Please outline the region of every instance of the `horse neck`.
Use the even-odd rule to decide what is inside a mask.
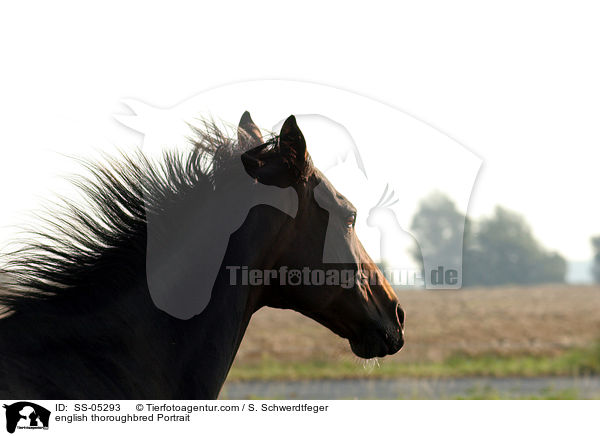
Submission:
[[[190,384],[185,386],[186,391],[181,393],[182,398],[216,398],[230,369],[253,312],[266,305],[268,291],[261,287],[247,287],[238,275],[233,283],[229,266],[263,270],[272,268],[275,261],[274,244],[280,247],[286,244],[285,237],[281,231],[290,217],[281,211],[288,199],[288,192],[281,201],[269,197],[277,207],[262,206],[251,208],[242,227],[231,235],[227,249],[214,285],[210,302],[204,311],[192,320],[191,330],[198,332],[199,336],[190,335],[191,341],[186,348],[188,353],[182,361],[188,363],[181,373],[189,374]]]
[[[178,329],[178,334],[183,345],[173,358],[177,360],[182,381],[175,396],[181,398],[194,398],[213,399],[217,398],[229,371],[252,315],[260,306],[247,287],[239,286],[231,286],[223,279],[228,278],[228,272],[226,277],[219,274],[210,303],[202,313],[191,320],[180,322],[186,324],[184,329]]]
[[[227,266],[255,268],[261,270],[270,269],[274,262],[272,244],[287,217],[282,213],[265,207],[252,209],[249,213],[244,226],[238,231],[231,235],[229,246],[216,279],[210,302],[204,311],[192,320],[189,329],[200,334],[190,336],[186,349],[186,354],[182,361],[187,366],[181,370],[183,374],[189,374],[189,383],[179,395],[183,398],[213,398],[217,397],[230,369],[252,315],[256,311],[266,305],[267,291],[261,287],[250,287],[242,283],[238,275],[236,282],[231,282],[231,273]],[[286,242],[277,240],[278,245]]]

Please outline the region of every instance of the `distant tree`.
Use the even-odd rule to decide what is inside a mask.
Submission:
[[[591,241],[594,252],[594,259],[592,273],[593,271],[594,280],[598,283],[600,283],[600,235],[592,238]]]
[[[462,246],[463,230],[465,223],[465,215],[459,211],[453,201],[443,193],[434,192],[421,201],[411,224],[411,230],[418,243],[409,253],[417,263],[422,264],[422,257],[424,253],[434,254],[437,259],[445,259],[448,264],[460,264],[460,247]]]
[[[466,275],[463,279],[466,285],[498,285],[511,283],[518,284],[528,284],[558,282],[564,282],[566,271],[566,262],[563,257],[556,253],[549,253],[536,241],[529,226],[522,216],[498,206],[491,217],[482,219],[477,225],[476,231],[468,237],[468,243],[466,249]]]
[[[566,271],[566,260],[558,254],[546,251],[535,239],[530,228],[522,216],[498,206],[491,217],[482,219],[478,222],[465,221],[462,286],[491,286],[507,284],[529,284],[559,282],[564,282]],[[464,219],[464,215],[458,211],[452,200],[442,194],[436,194],[422,203],[414,217],[411,228],[423,252],[432,253],[435,249],[448,256],[459,256],[460,253],[443,253],[455,247],[455,238],[461,237],[458,226]],[[422,262],[418,247],[414,247],[411,254],[417,262]]]

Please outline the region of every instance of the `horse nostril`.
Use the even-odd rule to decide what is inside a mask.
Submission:
[[[405,313],[401,306],[398,304],[396,308],[397,318],[400,325],[403,330],[404,327]]]

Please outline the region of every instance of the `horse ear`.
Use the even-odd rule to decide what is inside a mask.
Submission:
[[[297,168],[301,170],[304,166],[308,158],[305,139],[297,123],[294,115],[290,115],[285,121],[281,129],[279,137],[280,150],[285,159],[292,163]]]
[[[279,147],[271,148],[272,142],[262,144],[247,151],[241,156],[242,161],[247,173],[262,184],[278,186],[283,188],[291,186],[298,181],[305,168],[308,158],[305,141],[294,116],[290,116],[283,124],[279,137]]]
[[[258,146],[264,142],[261,134],[259,129],[253,121],[248,111],[245,111],[242,116],[239,123],[238,128],[238,142],[242,149],[249,149]]]

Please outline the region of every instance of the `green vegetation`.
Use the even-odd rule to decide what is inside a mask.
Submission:
[[[514,355],[510,356],[494,355],[490,354],[474,356],[463,354],[457,354],[441,362],[409,363],[389,361],[380,362],[380,366],[368,370],[360,363],[352,361],[326,361],[284,362],[266,359],[259,363],[254,364],[234,365],[228,377],[228,381],[267,380],[297,380],[320,379],[416,377],[421,378],[440,378],[478,376],[506,377],[567,376],[579,376],[600,374],[600,341],[587,348],[572,349],[555,356]]]
[[[442,400],[578,400],[582,399],[576,389],[557,390],[550,388],[545,389],[538,393],[533,395],[525,395],[515,392],[507,393],[503,393],[489,387],[474,388],[464,395],[458,396],[439,397]],[[249,396],[247,400],[285,400],[285,398],[271,397]],[[428,399],[430,398],[417,396],[408,398],[402,397],[396,399],[400,400],[414,400]],[[352,400],[355,398],[343,398],[346,400]]]
[[[534,395],[522,395],[518,393],[502,393],[487,386],[480,388],[475,388],[471,390],[464,396],[450,397],[444,399],[469,400],[575,400],[580,399],[579,393],[576,389],[556,390],[552,388],[547,388]]]

